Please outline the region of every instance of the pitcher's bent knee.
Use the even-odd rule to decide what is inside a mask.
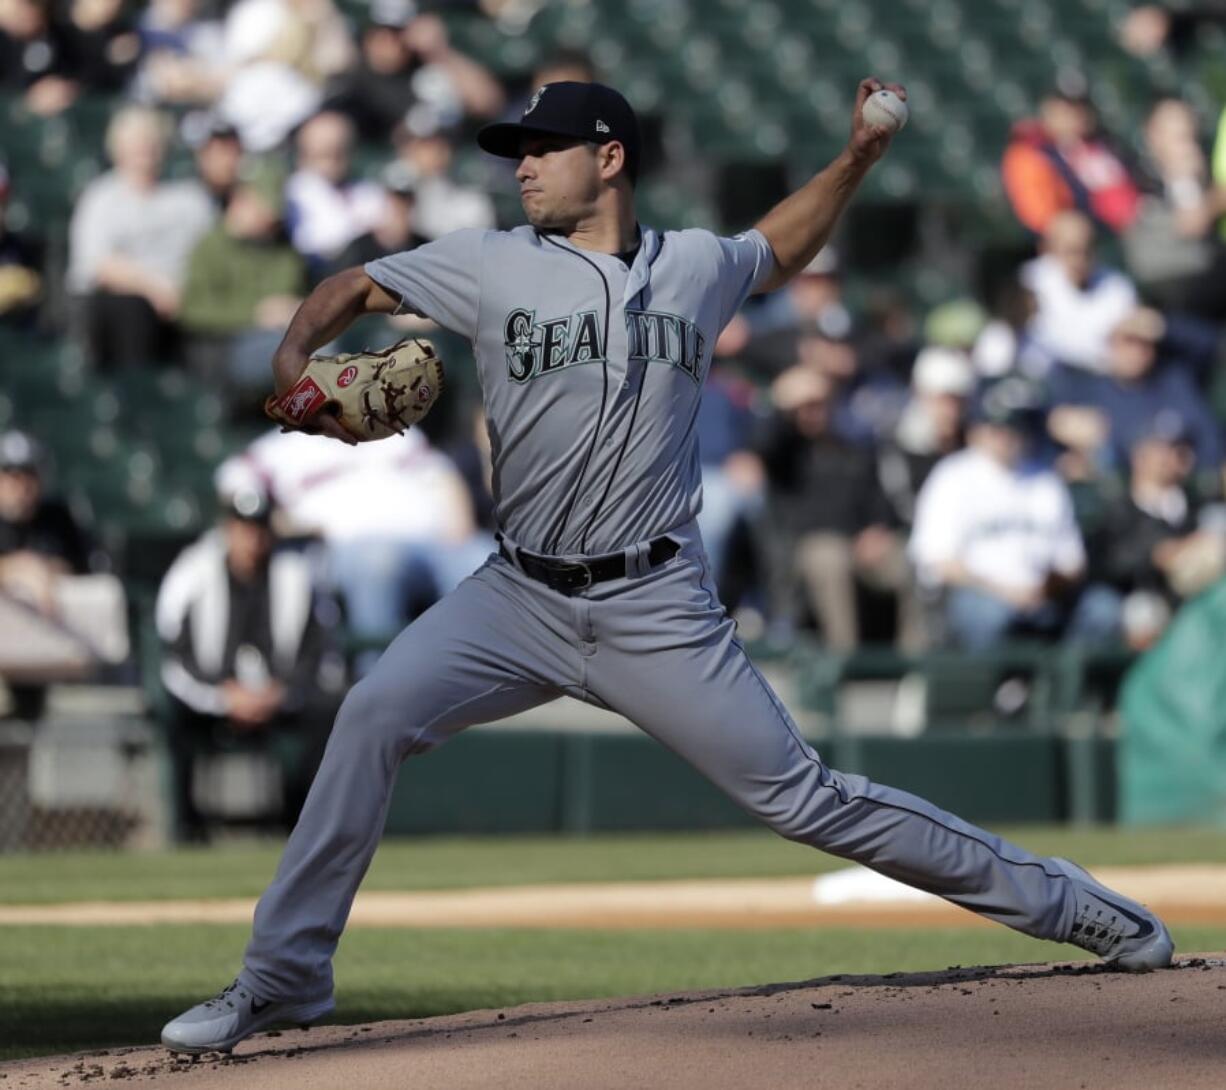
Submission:
[[[815,818],[810,807],[798,805],[785,810],[777,809],[758,813],[759,818],[775,833],[788,840],[804,843],[811,842],[815,832]]]
[[[800,780],[783,789],[777,784],[767,792],[767,801],[760,803],[750,800],[754,814],[773,831],[786,839],[811,844],[822,836],[822,830],[839,801],[836,793],[825,783],[818,766],[812,766]]]
[[[381,748],[399,749],[406,735],[412,733],[414,716],[404,705],[402,701],[396,700],[376,683],[376,675],[371,675],[356,684],[347,694],[339,710],[332,735],[332,741],[341,740],[348,746],[374,745]]]

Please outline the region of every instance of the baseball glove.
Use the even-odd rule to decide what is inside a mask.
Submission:
[[[343,354],[333,357],[313,356],[295,384],[280,397],[270,396],[265,401],[265,413],[286,430],[314,431],[309,422],[321,411],[333,413],[358,441],[373,441],[401,433],[424,417],[443,391],[444,368],[430,343],[408,338],[382,350]]]

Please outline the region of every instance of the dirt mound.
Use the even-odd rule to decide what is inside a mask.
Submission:
[[[241,1044],[231,1058],[175,1059],[159,1048],[127,1049],[0,1065],[5,1087],[26,1090],[91,1083],[169,1085],[195,1090],[427,1087],[556,1090],[575,1088],[709,1090],[755,1086],[784,1090],[818,1085],[945,1090],[949,1085],[1127,1090],[1176,1085],[1185,1090],[1216,1090],[1226,1084],[1226,1040],[1220,1031],[1226,960],[1209,956],[1181,958],[1172,969],[1135,977],[1088,965],[952,969],[941,972],[840,977],[746,989],[620,1000],[538,1004],[431,1019],[264,1034]]]

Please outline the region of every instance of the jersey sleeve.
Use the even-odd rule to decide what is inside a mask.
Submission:
[[[755,228],[732,237],[718,237],[718,280],[720,295],[720,316],[719,329],[723,329],[736,313],[749,295],[763,286],[774,272],[776,265],[774,254],[764,235]]]
[[[400,313],[410,312],[434,321],[443,327],[472,340],[477,333],[482,254],[486,230],[467,229],[453,232],[425,245],[369,262],[363,267],[369,276],[401,301]]]

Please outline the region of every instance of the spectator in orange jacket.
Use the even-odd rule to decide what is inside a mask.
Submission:
[[[1131,225],[1138,212],[1140,196],[1129,169],[1097,131],[1097,120],[1090,102],[1075,92],[1056,90],[1049,93],[1040,104],[1039,116],[1016,124],[1002,160],[1002,179],[1008,200],[1021,223],[1037,235],[1044,233],[1051,219],[1060,212],[1076,209],[1090,216],[1103,228],[1117,234]]]

